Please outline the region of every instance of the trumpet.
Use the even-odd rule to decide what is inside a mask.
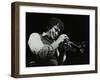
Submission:
[[[73,47],[71,46],[73,46],[80,49],[80,47],[76,44],[68,39],[65,39],[64,42],[65,46]]]

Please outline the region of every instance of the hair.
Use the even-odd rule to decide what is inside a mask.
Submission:
[[[64,24],[60,19],[56,18],[51,18],[48,20],[47,29],[48,30],[50,30],[54,25],[58,25],[56,26],[60,29],[61,33],[64,29]]]

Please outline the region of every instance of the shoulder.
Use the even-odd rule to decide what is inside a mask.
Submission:
[[[40,38],[40,34],[38,33],[31,33],[30,38],[32,37],[35,38]]]
[[[29,38],[28,43],[29,47],[32,52],[35,52],[33,51],[37,52],[44,46],[43,42],[41,40],[41,35],[37,33],[32,33]]]
[[[40,34],[38,33],[31,33],[30,37],[31,36],[40,36]]]

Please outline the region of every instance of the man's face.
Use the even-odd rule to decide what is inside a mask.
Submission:
[[[60,30],[57,26],[58,25],[55,25],[49,30],[51,38],[53,39],[57,38],[58,34],[59,36]]]

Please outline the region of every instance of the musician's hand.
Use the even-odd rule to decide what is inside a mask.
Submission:
[[[56,40],[59,45],[61,42],[64,42],[64,40],[69,40],[69,37],[65,34],[63,34],[59,36],[57,40]]]
[[[59,48],[57,47],[61,44],[59,43],[63,43],[65,39],[68,39],[69,41],[69,37],[65,34],[63,34],[59,36],[57,40],[52,43],[51,45],[54,49]]]

